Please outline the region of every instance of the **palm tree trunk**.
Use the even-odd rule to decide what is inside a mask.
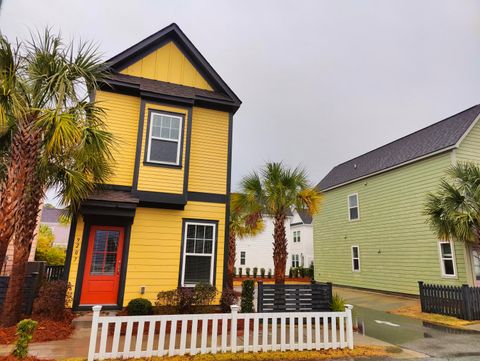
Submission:
[[[287,249],[287,241],[285,227],[285,222],[286,216],[283,212],[274,216],[274,232],[273,236],[274,240],[273,258],[274,264],[275,284],[285,284],[285,276],[287,257],[288,256]]]
[[[21,207],[19,211],[19,222],[15,230],[14,243],[15,247],[12,271],[10,275],[10,279],[2,310],[1,320],[1,324],[7,327],[16,324],[20,319],[22,312],[23,289],[25,277],[25,271],[30,253],[31,247],[37,228],[38,217],[40,210],[40,205],[44,194],[42,185],[34,174],[34,178],[29,184],[29,192],[22,197]]]
[[[236,254],[236,236],[235,231],[234,231],[231,226],[229,234],[228,262],[227,267],[227,287],[233,289],[234,266],[235,262]]]
[[[15,228],[20,201],[24,192],[26,185],[26,180],[28,172],[33,172],[35,168],[35,164],[28,160],[36,151],[32,148],[30,139],[31,135],[31,131],[30,127],[24,127],[20,126],[12,140],[10,161],[8,167],[6,180],[3,186],[0,201],[0,270],[4,264],[8,246],[12,238]]]

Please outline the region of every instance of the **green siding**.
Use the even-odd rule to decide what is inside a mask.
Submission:
[[[480,123],[477,123],[462,141],[459,147],[456,151],[456,161],[475,161],[480,163]]]
[[[336,284],[412,294],[418,294],[418,281],[440,284],[461,284],[467,282],[464,260],[465,256],[464,245],[455,243],[457,278],[442,278],[438,244],[438,240],[425,222],[426,218],[422,213],[426,195],[430,191],[435,190],[444,172],[451,164],[452,152],[447,152],[331,190],[326,192],[320,213],[314,218],[315,272],[318,280],[332,282]],[[348,218],[347,197],[354,192],[359,194],[360,220],[350,222]],[[360,250],[361,272],[352,272],[351,245],[358,245]]]

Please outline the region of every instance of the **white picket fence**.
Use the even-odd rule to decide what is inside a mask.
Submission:
[[[94,306],[88,357],[88,361],[116,358],[135,358],[157,356],[208,353],[276,351],[299,350],[316,350],[334,348],[353,348],[352,306],[347,305],[344,312],[297,312],[275,313],[238,313],[238,306],[231,306],[233,312],[224,314],[201,314],[138,316],[100,316],[101,306]]]

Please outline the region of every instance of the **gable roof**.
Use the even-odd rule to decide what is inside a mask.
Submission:
[[[170,41],[173,41],[186,57],[195,67],[200,74],[205,77],[216,93],[220,94],[227,98],[234,108],[238,109],[241,103],[241,101],[198,50],[182,31],[177,24],[174,23],[153,34],[108,60],[107,63],[114,76],[118,76],[120,71],[164,45]],[[154,83],[158,80],[150,80]]]
[[[334,167],[320,182],[317,187],[323,191],[328,190],[377,173],[385,171],[416,160],[458,147],[459,143],[468,132],[474,124],[480,113],[480,104],[459,113],[394,141]]]
[[[60,218],[65,211],[62,209],[53,208],[43,207],[41,215],[41,223],[60,223]]]

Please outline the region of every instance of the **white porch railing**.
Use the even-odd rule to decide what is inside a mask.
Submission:
[[[116,358],[135,358],[157,356],[208,353],[304,350],[316,350],[334,348],[353,348],[352,306],[347,305],[344,312],[245,313],[238,313],[238,306],[232,306],[232,312],[224,314],[196,314],[174,315],[136,316],[100,316],[101,306],[94,306],[88,361]]]

